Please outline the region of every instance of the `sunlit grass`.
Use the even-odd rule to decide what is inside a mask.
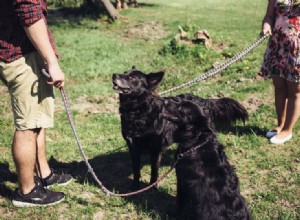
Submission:
[[[109,189],[124,192],[129,191],[132,177],[129,157],[126,145],[121,134],[117,95],[112,90],[111,77],[112,73],[121,73],[134,66],[147,73],[165,70],[165,77],[159,89],[161,91],[191,80],[210,69],[215,63],[221,63],[229,56],[235,55],[257,39],[267,1],[205,0],[140,0],[141,7],[120,12],[125,17],[110,25],[104,20],[91,20],[83,17],[75,24],[71,18],[60,22],[52,22],[50,26],[54,33],[62,58],[60,62],[66,76],[66,88],[76,128],[84,150],[95,172]],[[249,205],[254,219],[271,220],[275,219],[286,220],[299,219],[300,197],[299,191],[300,181],[299,122],[296,126],[292,140],[283,146],[272,146],[264,136],[265,132],[276,124],[272,85],[270,81],[257,77],[266,42],[241,60],[215,76],[205,81],[172,94],[191,93],[204,97],[233,97],[246,106],[249,111],[250,116],[245,125],[238,123],[231,130],[218,132],[218,138],[225,145],[225,149],[230,161],[235,167],[240,180],[241,190]],[[15,172],[10,150],[13,127],[9,98],[5,91],[0,90],[0,196],[0,219],[174,219],[176,210],[176,178],[174,172],[159,185],[159,191],[149,191],[134,197],[124,198],[109,197],[104,194],[92,179],[80,155],[74,138],[66,117],[59,92],[56,91],[57,102],[55,120],[55,128],[48,130],[48,153],[51,166],[62,167],[71,170],[76,180],[66,187],[58,187],[54,189],[66,192],[66,201],[60,205],[48,208],[18,209],[13,207],[10,201],[10,196],[17,184],[9,178],[4,165],[8,165],[11,172]],[[188,54],[184,56],[160,55],[159,51],[168,45],[178,30],[178,25],[189,25],[207,30],[212,38],[213,45],[224,45],[210,53],[203,51],[204,62]],[[176,146],[172,146],[165,154],[160,172],[165,172],[173,162],[173,156]],[[147,158],[143,158],[142,180],[145,186],[150,179],[150,169]]]

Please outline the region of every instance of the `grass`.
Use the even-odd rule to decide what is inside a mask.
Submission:
[[[112,91],[111,78],[112,73],[121,73],[135,65],[144,72],[165,71],[165,78],[160,87],[159,92],[193,79],[211,68],[213,64],[221,63],[227,58],[236,54],[256,40],[260,31],[261,21],[265,12],[267,1],[255,0],[251,1],[241,0],[214,1],[204,0],[140,0],[140,8],[125,10],[120,13],[125,17],[112,24],[107,24],[105,15],[96,20],[79,14],[74,15],[68,10],[60,10],[54,7],[50,12],[50,26],[54,33],[59,50],[63,57],[60,62],[67,78],[66,89],[69,99],[75,124],[85,152],[95,172],[108,189],[127,193],[132,178],[129,157],[126,145],[121,135],[117,95]],[[265,220],[295,220],[300,218],[299,188],[300,180],[299,122],[296,126],[293,140],[282,146],[271,146],[264,137],[264,133],[275,125],[275,116],[272,86],[270,81],[257,77],[266,43],[265,41],[261,46],[221,73],[203,82],[176,92],[174,94],[190,92],[206,98],[225,96],[235,98],[246,106],[251,116],[245,126],[238,124],[228,131],[223,131],[218,134],[220,141],[226,145],[226,151],[231,163],[235,165],[240,180],[241,190],[249,205],[254,219]],[[16,208],[12,206],[11,199],[13,191],[17,186],[15,169],[10,148],[13,131],[12,115],[6,88],[1,86],[0,115],[0,219],[174,219],[176,207],[176,178],[174,172],[160,184],[157,192],[150,191],[136,196],[125,198],[108,197],[101,191],[88,172],[79,153],[65,114],[58,90],[54,129],[49,129],[47,138],[49,161],[52,167],[67,169],[76,179],[67,187],[55,187],[54,190],[63,190],[66,194],[66,201],[61,205],[44,208]],[[158,52],[168,47],[172,39],[178,32],[178,25],[205,29],[209,32],[214,46],[212,50],[199,49],[197,56],[188,52],[175,55],[168,53],[162,55]],[[176,146],[172,146],[165,154],[160,172],[165,172],[173,161],[173,154]],[[142,173],[142,179],[144,186],[148,183],[150,170],[148,160],[144,157]]]

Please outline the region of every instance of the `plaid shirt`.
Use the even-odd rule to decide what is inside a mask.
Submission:
[[[36,50],[28,38],[24,30],[23,26],[29,26],[41,19],[47,20],[45,18],[47,14],[47,0],[0,0],[0,60],[6,62],[10,62],[15,60],[31,52]],[[55,53],[58,54],[54,41],[53,37],[49,29],[48,30],[49,39],[53,48]]]

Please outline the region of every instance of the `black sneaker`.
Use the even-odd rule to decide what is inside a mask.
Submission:
[[[59,174],[54,171],[51,168],[51,174],[47,177],[43,179],[41,179],[41,181],[46,188],[50,187],[56,184],[59,185],[66,185],[71,182],[72,178],[73,177],[69,174]]]
[[[35,186],[29,194],[24,195],[18,190],[14,193],[12,202],[14,206],[19,207],[24,207],[43,206],[48,206],[57,204],[63,201],[65,197],[64,193],[60,192],[54,192],[44,188],[41,182],[36,178],[35,177],[35,181],[36,185]]]

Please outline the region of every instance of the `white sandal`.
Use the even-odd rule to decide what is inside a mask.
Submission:
[[[288,141],[292,138],[292,133],[287,136],[287,137],[280,139],[275,136],[270,139],[270,143],[275,144],[283,144]]]

